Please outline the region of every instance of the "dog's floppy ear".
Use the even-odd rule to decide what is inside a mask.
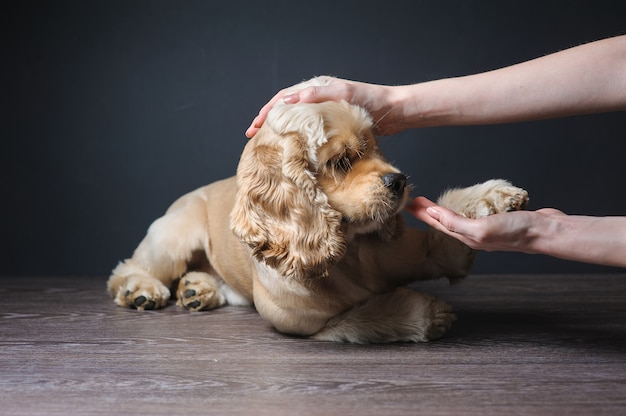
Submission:
[[[342,228],[342,215],[330,207],[326,196],[319,188],[313,171],[316,146],[325,141],[324,122],[320,114],[310,109],[301,112],[297,104],[273,109],[278,111],[249,142],[244,150],[237,171],[238,188],[234,207],[231,213],[231,227],[236,236],[251,247],[256,258],[279,271],[282,275],[299,279],[313,277],[325,276],[334,262],[343,256],[345,249],[345,238]]]

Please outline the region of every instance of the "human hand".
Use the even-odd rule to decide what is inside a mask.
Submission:
[[[440,206],[423,197],[418,197],[406,208],[414,216],[434,228],[459,240],[473,249],[489,251],[515,251],[529,253],[535,252],[535,241],[537,227],[542,227],[550,216],[566,215],[557,209],[542,209],[535,211],[519,211],[497,214],[477,219],[472,219],[461,216],[450,210]]]
[[[352,104],[358,105],[366,109],[372,117],[374,122],[374,133],[381,135],[393,134],[399,130],[394,127],[390,94],[392,87],[351,81],[327,76],[315,77],[315,83],[321,85],[310,85],[300,84],[281,90],[266,104],[262,108],[245,133],[248,138],[252,138],[260,128],[266,119],[269,112],[278,101],[282,99],[285,104],[304,103],[315,103],[327,101],[339,101],[344,100]]]

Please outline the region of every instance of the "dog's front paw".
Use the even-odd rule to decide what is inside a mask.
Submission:
[[[471,218],[480,218],[499,213],[514,211],[525,209],[529,199],[528,192],[523,189],[513,186],[509,182],[502,180],[491,180],[477,186],[484,192],[477,198],[475,206],[464,214]]]
[[[436,299],[431,303],[431,312],[432,312],[430,325],[427,329],[425,334],[426,338],[425,341],[435,340],[441,338],[445,332],[449,330],[456,318],[456,317],[451,306],[442,300]]]
[[[520,188],[512,186],[504,186],[496,189],[497,194],[494,199],[494,205],[496,213],[516,211],[525,209],[528,203],[528,192]]]
[[[205,273],[199,272],[190,272],[181,278],[178,286],[177,295],[177,305],[192,311],[208,310],[218,308],[226,303],[224,295],[219,291],[220,286],[219,282],[213,277]]]
[[[165,307],[170,297],[170,292],[168,288],[159,281],[153,278],[138,276],[129,276],[126,280],[119,288],[115,297],[115,303],[121,306],[135,308],[139,310],[150,310]]]

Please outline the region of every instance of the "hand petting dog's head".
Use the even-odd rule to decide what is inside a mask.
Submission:
[[[378,149],[371,130],[372,122],[366,111],[345,102],[325,102],[313,104],[276,104],[263,127],[247,145],[240,160],[237,175],[238,190],[235,205],[231,215],[231,227],[237,236],[251,247],[256,258],[284,275],[298,279],[325,276],[332,265],[343,256],[348,240],[360,234],[377,233],[386,238],[391,238],[401,231],[401,222],[398,213],[404,206],[408,197],[406,177],[386,161]]]

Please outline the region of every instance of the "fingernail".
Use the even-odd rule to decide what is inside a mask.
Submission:
[[[284,96],[282,99],[285,104],[293,104],[298,102],[299,101],[299,97],[298,94],[291,94]]]
[[[426,210],[427,213],[432,217],[438,217],[439,215],[439,211],[432,207],[428,207]]]

